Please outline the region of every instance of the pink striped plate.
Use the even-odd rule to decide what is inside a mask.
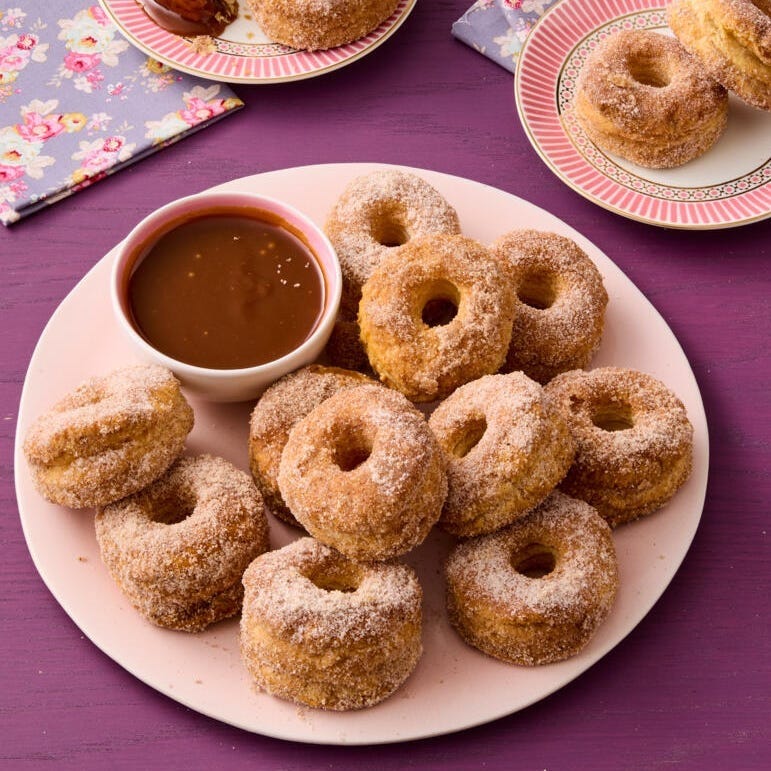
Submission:
[[[684,229],[708,229],[738,226],[771,217],[771,114],[750,107],[731,95],[728,129],[715,146],[701,157],[677,169],[649,170],[598,149],[584,134],[571,111],[577,77],[589,53],[604,37],[625,29],[652,29],[671,35],[666,24],[666,3],[661,0],[560,0],[533,27],[521,52],[516,75],[515,92],[520,119],[532,145],[553,172],[578,193],[597,204],[622,216],[656,225]]]
[[[167,32],[154,23],[145,13],[139,0],[99,0],[101,5],[129,42],[150,56],[177,70],[208,79],[236,83],[276,83],[313,77],[342,67],[369,53],[390,37],[406,20],[417,0],[401,0],[393,14],[377,28],[364,37],[349,44],[324,51],[309,52],[296,50],[270,41],[261,31],[243,2],[237,20],[230,25],[219,38],[213,39],[215,51],[203,54],[195,51],[190,39]]]

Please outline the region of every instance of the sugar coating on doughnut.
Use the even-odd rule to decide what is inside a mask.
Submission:
[[[534,510],[508,527],[495,533],[466,541],[455,547],[445,564],[449,620],[466,642],[491,656],[513,664],[538,665],[566,659],[583,649],[610,611],[617,591],[618,575],[615,551],[609,527],[591,506],[555,491]]]
[[[437,234],[460,234],[460,224],[456,211],[434,187],[420,177],[410,172],[388,169],[375,171],[356,178],[348,184],[330,213],[324,228],[337,253],[343,277],[343,291],[342,306],[355,316],[357,312],[362,287],[385,257],[413,238]]]
[[[462,236],[433,236],[411,240],[395,254],[388,256],[365,284],[359,310],[359,329],[371,364],[383,382],[405,394],[413,402],[426,402],[445,397],[462,384],[497,371],[503,362],[509,345],[515,312],[515,296],[507,266],[476,241]],[[451,311],[451,318],[435,321],[425,315],[433,303],[440,303]]]
[[[600,147],[648,168],[670,168],[679,166],[705,153],[723,133],[727,122],[728,108],[727,93],[682,46],[677,40],[648,30],[619,31],[600,41],[583,66],[578,81],[574,103],[575,115],[591,140]]]
[[[771,110],[771,2],[767,0],[674,0],[668,7],[669,25],[683,45],[699,59],[712,77],[748,103],[762,109]]]
[[[328,49],[357,40],[375,29],[393,13],[398,4],[398,0],[248,0],[256,21],[270,40],[295,48],[313,51]]]
[[[278,479],[281,492],[292,513],[311,535],[356,561],[384,560],[406,553],[423,541],[439,517],[447,491],[444,455],[425,419],[401,394],[377,385],[361,385],[335,394],[320,404],[292,428],[281,458]]]
[[[181,392],[179,382],[169,370],[156,366],[139,365],[124,368],[88,380],[58,402],[31,425],[24,441],[24,451],[37,489],[47,500],[75,508],[87,508],[115,501],[140,489],[164,473],[182,451],[185,439],[193,426],[193,412]]]
[[[256,484],[269,508],[274,514],[290,524],[300,526],[287,507],[280,492],[277,479],[281,456],[291,428],[324,400],[340,390],[372,381],[360,373],[333,367],[310,365],[287,375],[278,380],[264,392],[253,410],[250,421],[249,448],[250,467]]]
[[[558,234],[533,230],[516,230],[499,237],[490,247],[493,254],[507,261],[511,269],[517,298],[517,307],[504,371],[521,371],[543,384],[561,372],[587,366],[599,347],[604,329],[604,316],[608,298],[600,272],[590,258],[574,241]]]
[[[662,383],[648,374],[624,368],[606,367],[588,371],[573,371],[557,376],[545,388],[546,397],[563,415],[576,443],[576,459],[559,487],[568,494],[588,501],[614,527],[655,511],[668,502],[690,475],[692,469],[693,429],[681,400]]]
[[[221,458],[203,455],[180,458],[165,475],[145,489],[98,511],[95,526],[102,559],[111,575],[135,608],[152,623],[163,627],[185,631],[200,631],[215,622],[239,613],[243,591],[240,577],[254,558],[268,549],[268,528],[261,497],[248,475]]]
[[[566,424],[560,414],[545,402],[542,387],[520,372],[505,375],[490,375],[462,386],[438,406],[429,419],[429,425],[448,456],[448,494],[439,524],[456,536],[466,537],[491,532],[511,523],[545,498],[565,475],[573,459],[574,444]]]
[[[241,653],[247,669],[257,684],[273,695],[316,708],[347,710],[372,706],[392,694],[409,677],[421,655],[422,592],[415,573],[410,567],[395,563],[356,564],[312,538],[303,538],[281,549],[258,557],[243,574],[245,592],[241,622]]]

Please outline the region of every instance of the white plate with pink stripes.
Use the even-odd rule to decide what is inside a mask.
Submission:
[[[645,169],[596,147],[585,135],[571,111],[577,77],[589,53],[606,36],[625,29],[651,29],[669,35],[666,19],[666,3],[661,0],[599,0],[590,4],[582,0],[560,0],[533,26],[519,57],[515,89],[519,115],[530,142],[552,171],[564,182],[591,201],[622,216],[660,226],[687,229],[708,229],[738,226],[771,217],[771,113],[750,107],[731,94],[728,128],[717,144],[701,157],[676,169],[660,170]]]
[[[129,42],[150,56],[177,70],[201,77],[224,82],[257,84],[285,82],[318,76],[347,65],[371,52],[391,36],[406,20],[417,0],[400,0],[393,14],[374,30],[362,38],[349,44],[326,50],[311,52],[298,50],[273,42],[266,37],[252,16],[245,2],[240,3],[239,16],[218,38],[212,38],[214,51],[201,54],[193,39],[170,33],[158,26],[144,11],[140,0],[99,0],[106,12]]]

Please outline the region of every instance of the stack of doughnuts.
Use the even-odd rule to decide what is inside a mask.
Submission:
[[[619,580],[611,530],[660,509],[687,480],[692,466],[692,428],[680,400],[651,375],[613,367],[585,370],[601,341],[608,298],[599,271],[579,245],[564,236],[531,230],[510,230],[488,247],[460,233],[454,209],[431,187],[407,172],[379,172],[352,182],[334,208],[328,226],[348,248],[348,313],[356,313],[358,341],[372,374],[315,363],[283,377],[266,390],[251,412],[247,461],[253,478],[219,457],[181,455],[194,416],[173,375],[160,367],[131,367],[93,379],[74,391],[32,425],[23,446],[37,487],[48,499],[67,506],[96,507],[96,536],[106,569],[134,607],[152,624],[193,633],[240,613],[241,658],[253,682],[266,692],[313,708],[348,710],[369,707],[390,696],[411,676],[422,654],[422,590],[415,572],[399,560],[419,548],[436,525],[456,540],[443,566],[448,620],[466,643],[499,660],[528,667],[577,655],[590,641],[612,608]],[[306,533],[288,545],[270,552],[266,511]],[[353,192],[361,215],[355,232],[339,235]],[[439,232],[422,232],[439,211]],[[379,193],[365,207],[361,190]]]

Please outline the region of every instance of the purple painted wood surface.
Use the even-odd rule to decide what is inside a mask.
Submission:
[[[771,222],[720,232],[672,232],[628,221],[590,204],[552,176],[528,144],[515,115],[511,75],[451,38],[449,28],[469,0],[422,1],[399,33],[369,57],[324,78],[276,86],[237,88],[248,105],[241,113],[0,234],[2,361],[0,392],[2,591],[0,595],[3,653],[0,662],[0,768],[193,768],[214,766],[292,769],[357,766],[376,756],[378,768],[522,768],[545,769],[762,768],[770,763],[768,517],[771,508],[769,366]],[[599,664],[561,691],[520,713],[460,734],[376,749],[302,746],[249,734],[196,714],[143,685],[96,649],[62,611],[38,577],[23,539],[14,495],[12,452],[19,394],[33,346],[52,311],[85,272],[143,216],[168,200],[244,175],[290,166],[338,161],[382,161],[435,169],[492,184],[543,206],[589,237],[629,275],[670,323],[690,359],[702,391],[710,427],[712,460],[706,508],[693,545],[672,585],[640,626]]]

